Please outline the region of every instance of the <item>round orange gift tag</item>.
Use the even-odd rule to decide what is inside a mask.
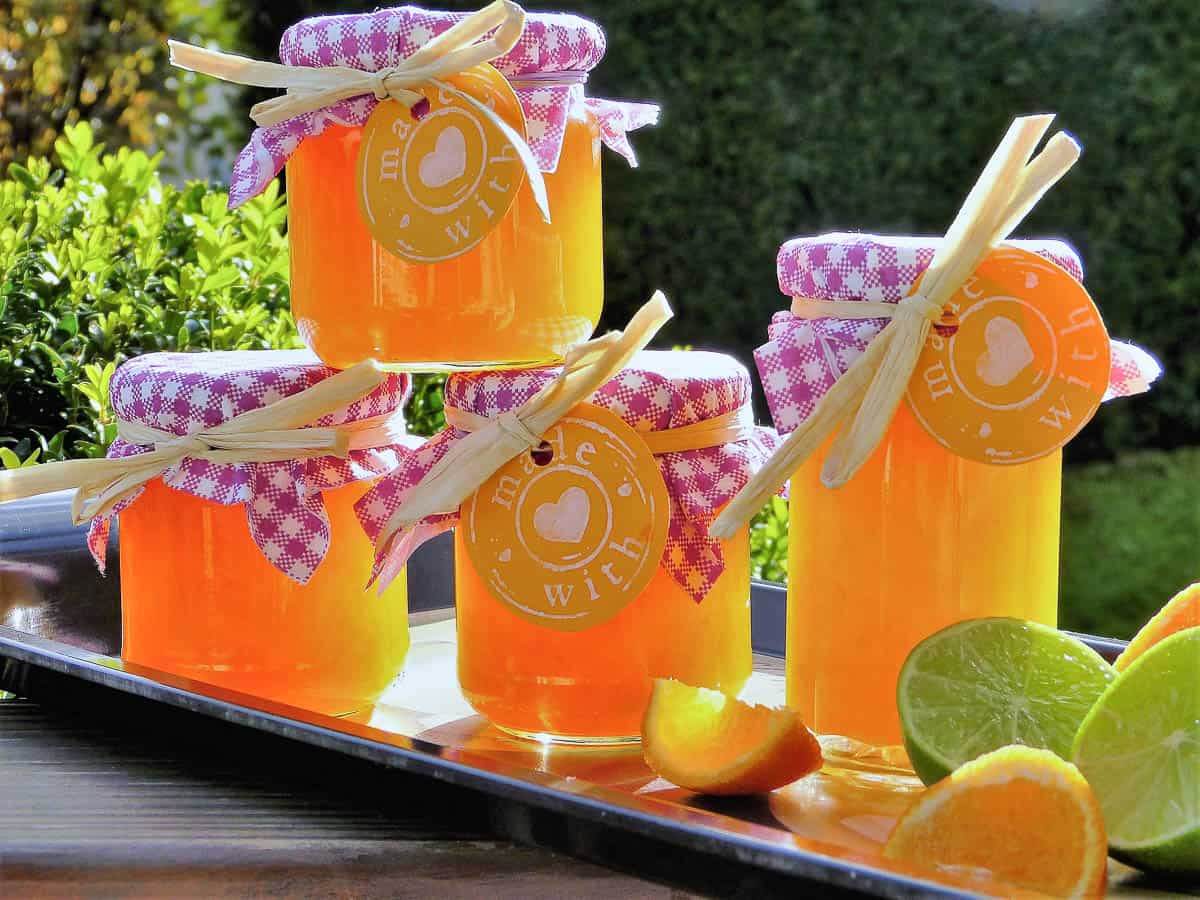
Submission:
[[[413,262],[430,263],[450,259],[474,248],[507,213],[525,176],[521,161],[509,138],[468,100],[452,92],[433,87],[425,92],[429,108],[418,120],[403,103],[388,99],[379,103],[366,124],[357,163],[356,183],[360,211],[376,241],[390,252]],[[510,84],[495,68],[483,63],[444,81],[488,107],[520,134],[525,135],[524,113]]]
[[[670,515],[667,489],[657,465],[642,437],[616,415],[592,405],[582,403],[545,433],[543,448],[511,459],[462,506],[461,526],[471,561],[493,595],[515,613],[545,627],[565,631],[582,631],[614,617],[646,587],[659,565],[666,540]]]
[[[941,324],[930,333],[907,391],[910,408],[931,436],[949,450],[968,459],[995,464],[1019,464],[1047,455],[1070,441],[1094,415],[1109,384],[1110,340],[1097,308],[1083,286],[1065,270],[1032,252],[1003,246],[989,255],[948,304]]]

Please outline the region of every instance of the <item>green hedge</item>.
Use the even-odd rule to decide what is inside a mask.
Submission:
[[[608,56],[589,81],[592,94],[662,101],[662,124],[635,137],[642,168],[632,172],[610,153],[605,172],[607,297],[606,324],[622,323],[655,286],[667,290],[679,314],[665,340],[732,351],[748,362],[772,312],[783,306],[774,277],[774,252],[788,236],[834,229],[943,233],[983,163],[1014,114],[1051,110],[1085,146],[1084,159],[1033,215],[1023,233],[1061,235],[1078,245],[1088,265],[1088,280],[1114,334],[1140,341],[1164,360],[1168,374],[1152,396],[1109,405],[1069,450],[1073,460],[1108,457],[1121,450],[1200,443],[1200,355],[1187,349],[1200,327],[1200,180],[1194,136],[1200,133],[1200,5],[1192,0],[944,0],[755,0],[725,4],[682,4],[651,0],[558,0],[529,8],[572,8],[603,23],[609,38]],[[367,9],[365,0],[276,0],[256,3],[246,49],[272,55],[283,28],[304,14]],[[1032,7],[1049,13],[1014,12],[1004,7]]]

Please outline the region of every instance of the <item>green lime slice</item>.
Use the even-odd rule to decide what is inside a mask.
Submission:
[[[933,784],[963,764],[1000,747],[1018,744],[1049,750],[1069,760],[1073,738],[1088,711],[1114,677],[1113,669],[1092,649],[1050,627],[1011,618],[983,618],[955,624],[927,638],[910,653],[899,675],[897,699],[905,746],[917,775],[927,784]]]
[[[1090,783],[1102,807],[1112,856],[1142,869],[1187,875],[1200,875],[1200,626],[1179,631],[1151,647],[1112,682],[1083,722],[1074,743],[1073,760]]]

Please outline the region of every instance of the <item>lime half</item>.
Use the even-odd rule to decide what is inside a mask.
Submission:
[[[1200,627],[1191,627],[1161,640],[1133,662],[1104,693],[1081,726],[1073,750],[1074,761],[1091,785],[1102,807],[1112,855],[1142,869],[1200,876]]]
[[[983,618],[955,624],[927,638],[910,653],[899,675],[897,699],[905,746],[917,775],[927,784],[933,784],[963,764],[1000,747],[1017,744],[1049,750],[1067,760],[1080,723],[1114,677],[1113,669],[1092,649],[1050,627],[1011,618]]]

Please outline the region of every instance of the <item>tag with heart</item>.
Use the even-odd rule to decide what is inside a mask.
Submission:
[[[1033,252],[1006,246],[993,251],[960,289],[946,309],[953,328],[931,331],[909,385],[907,402],[918,420],[936,441],[958,455],[981,462],[1010,465],[1031,461],[1061,448],[1091,419],[1102,399],[1109,382],[1110,342],[1102,318],[1085,288],[1065,270]]]
[[[356,171],[359,210],[377,243],[388,251],[415,264],[446,261],[472,250],[505,218],[525,178],[519,156],[500,128],[486,117],[467,96],[488,107],[523,137],[526,131],[523,109],[510,84],[494,67],[484,64],[445,79],[453,91],[431,88],[423,91],[430,106],[418,120],[405,105],[390,99],[379,102],[363,130]]]
[[[460,528],[471,563],[493,597],[517,615],[553,630],[580,631],[611,619],[642,593],[659,567],[670,521],[668,493],[657,463],[642,438],[620,418],[594,405],[582,404],[543,435],[551,453],[524,453],[506,464],[462,506]]]

